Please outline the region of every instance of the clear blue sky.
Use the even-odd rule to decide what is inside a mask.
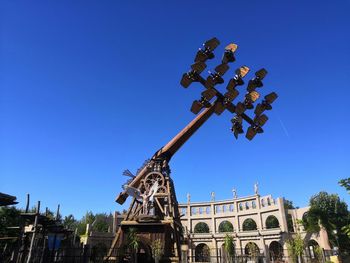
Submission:
[[[60,202],[63,214],[74,213],[78,218],[88,210],[96,212],[108,212],[125,208],[113,202],[126,178],[120,174],[127,168],[135,172],[140,165],[187,124],[194,116],[189,110],[192,101],[198,98],[201,88],[198,84],[185,91],[179,84],[182,73],[188,70],[196,51],[205,40],[215,36],[223,43],[218,49],[220,55],[225,44],[232,42],[238,44],[237,61],[231,66],[249,65],[253,71],[265,66],[269,71],[262,93],[277,91],[280,96],[269,116],[264,133],[251,142],[243,137],[236,141],[230,131],[230,114],[226,113],[219,117],[213,116],[171,160],[172,173],[179,201],[184,202],[189,191],[193,201],[209,201],[211,191],[215,191],[218,200],[232,197],[231,188],[236,187],[240,196],[252,195],[254,182],[259,181],[261,194],[271,194],[275,197],[286,197],[299,206],[307,205],[310,196],[322,190],[337,194],[349,203],[349,195],[336,184],[339,179],[350,176],[350,126],[349,122],[350,76],[350,30],[349,1],[189,1],[1,1],[0,16],[1,33],[0,62],[0,191],[17,196],[23,207],[26,193],[31,193],[32,201],[41,200],[44,205],[54,209]],[[208,68],[213,67],[218,61],[213,61]]]

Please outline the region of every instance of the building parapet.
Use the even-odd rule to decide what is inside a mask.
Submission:
[[[230,200],[226,200],[206,202],[199,202],[183,204],[179,204],[179,212],[184,219],[189,217],[194,218],[198,217],[203,218],[215,216],[234,216],[240,214],[254,214],[258,210],[262,212],[279,209],[279,203],[284,201],[282,198],[273,199],[271,195],[262,196],[258,195],[243,197]]]

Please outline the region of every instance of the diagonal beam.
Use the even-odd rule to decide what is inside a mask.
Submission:
[[[163,147],[153,155],[152,159],[163,158],[169,161],[172,157],[182,146],[210,117],[214,113],[216,105],[221,102],[217,99],[210,107],[205,109],[171,140]],[[133,180],[129,185],[129,186],[133,187],[138,188],[141,181],[148,172],[148,168],[146,165]],[[119,204],[123,204],[128,196],[128,194],[124,191],[117,196],[116,200]]]

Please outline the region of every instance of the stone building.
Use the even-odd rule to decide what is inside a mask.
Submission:
[[[311,258],[316,257],[315,246],[325,249],[330,249],[327,233],[321,230],[321,233],[307,234],[298,222],[305,214],[309,207],[297,209],[285,209],[283,197],[274,199],[271,195],[260,196],[255,185],[255,195],[237,198],[236,191],[233,190],[234,195],[233,199],[220,201],[215,201],[215,193],[211,193],[211,201],[207,202],[190,202],[190,195],[187,196],[188,202],[179,206],[181,216],[181,222],[184,228],[185,235],[188,239],[189,258],[194,262],[222,262],[225,256],[225,252],[223,248],[224,238],[228,234],[234,238],[235,251],[236,255],[244,256],[250,254],[254,250],[262,262],[265,262],[288,259],[287,245],[286,241],[297,232],[301,234],[305,241],[308,247],[306,253]]]

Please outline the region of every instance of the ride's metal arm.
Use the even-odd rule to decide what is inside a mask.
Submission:
[[[216,105],[219,101],[215,101],[209,108],[207,108],[194,119],[169,142],[157,152],[155,154],[153,158],[164,158],[169,162],[172,157],[185,143],[210,117],[214,112]]]
[[[217,99],[210,107],[206,108],[195,118],[182,130],[171,140],[163,147],[153,155],[152,159],[163,158],[169,162],[172,157],[185,143],[210,117],[214,113],[215,109],[217,103],[221,103]],[[142,178],[148,173],[148,169],[146,165],[138,174],[129,185],[137,188]],[[124,191],[119,194],[116,200],[119,204],[123,204],[129,195]]]

